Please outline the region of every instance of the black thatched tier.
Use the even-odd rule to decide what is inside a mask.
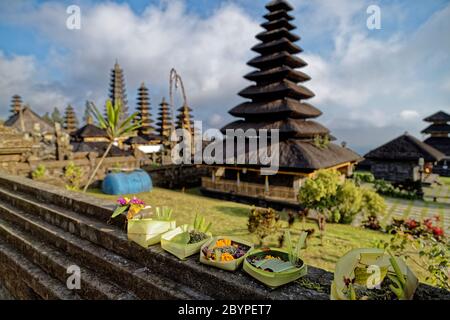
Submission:
[[[193,110],[188,106],[184,106],[178,109],[179,112],[189,111],[187,112],[192,112]]]
[[[243,77],[249,80],[262,83],[271,83],[278,82],[284,79],[288,80],[295,83],[304,82],[311,80],[309,76],[301,71],[295,70],[286,66],[281,66],[283,67],[279,67],[267,70],[261,71],[255,71],[248,74]]]
[[[270,55],[275,53],[284,51],[293,54],[297,54],[303,52],[302,48],[296,45],[286,38],[276,40],[262,43],[255,45],[252,49],[252,51],[259,53],[263,55]]]
[[[288,11],[292,11],[293,9],[293,8],[289,3],[284,0],[272,0],[274,1],[270,1],[265,7],[271,12],[275,12],[281,10]]]
[[[424,119],[425,122],[432,122],[443,123],[450,122],[450,115],[442,111],[440,111]]]
[[[256,37],[259,41],[267,42],[279,39],[284,37],[293,42],[299,41],[301,38],[298,36],[293,34],[288,30],[284,28],[280,28],[282,29],[278,29],[270,31],[266,31],[259,33]]]
[[[237,129],[242,129],[246,131],[250,129],[260,130],[264,129],[269,130],[279,130],[280,136],[295,138],[311,139],[317,136],[324,136],[329,134],[330,132],[327,128],[314,121],[308,120],[287,118],[286,119],[271,121],[262,121],[254,122],[239,120],[229,124],[222,129],[223,134],[228,129],[236,130]]]
[[[312,118],[316,118],[323,114],[322,112],[308,103],[304,103],[291,99],[280,99],[269,103],[265,102],[246,102],[239,105],[231,110],[230,114],[236,117],[243,118],[250,118],[261,117],[263,114],[269,117],[273,115],[292,118],[299,118],[303,119]]]
[[[285,18],[287,21],[291,21],[295,19],[292,15],[290,15],[284,10],[279,10],[277,11],[271,12],[263,16],[266,20],[273,21]]]
[[[300,58],[283,51],[283,52],[274,53],[274,54],[267,55],[256,57],[248,62],[247,65],[263,70],[265,70],[284,65],[293,68],[301,68],[307,66],[306,62]]]
[[[312,98],[316,95],[304,86],[298,85],[293,82],[285,80],[283,82],[271,84],[263,86],[259,86],[255,85],[248,87],[238,94],[242,97],[252,99],[255,101],[260,101],[265,100],[268,102],[275,100],[286,98],[290,98],[299,100],[302,99],[308,99]]]
[[[290,31],[296,29],[296,26],[295,26],[288,21],[288,20],[284,18],[280,18],[282,19],[269,21],[261,24],[261,27],[265,28],[268,31],[274,30],[276,29],[285,28]]]
[[[448,124],[433,124],[431,125],[422,131],[422,133],[426,134],[441,133],[450,133],[450,125]]]

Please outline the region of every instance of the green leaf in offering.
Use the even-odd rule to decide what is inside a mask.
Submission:
[[[303,232],[302,232],[300,236],[298,241],[294,247],[291,236],[290,231],[286,231],[285,235],[288,249],[288,254],[290,263],[295,266],[296,265],[297,265],[300,259],[300,254],[302,249],[306,248],[306,241],[308,234],[309,233]]]
[[[164,207],[165,208],[161,208],[157,207],[156,210],[156,220],[163,221],[170,221],[173,213],[173,209]]]
[[[264,270],[269,270],[275,273],[277,273],[289,270],[294,268],[294,267],[288,260],[288,262],[277,259],[268,259],[270,260],[265,260],[264,263],[258,267]]]
[[[188,244],[190,240],[190,236],[189,232],[185,231],[185,232],[180,233],[172,238],[170,241],[175,243],[184,244]]]
[[[206,220],[205,218],[200,216],[197,214],[196,214],[193,225],[195,231],[197,231],[203,233],[207,233],[212,225],[212,223],[206,224]]]
[[[112,215],[112,216],[110,217],[115,218],[124,213],[129,209],[129,206],[121,206],[117,208],[116,209]]]

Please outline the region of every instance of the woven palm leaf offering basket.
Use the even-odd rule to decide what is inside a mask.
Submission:
[[[350,251],[340,259],[336,265],[334,277],[331,288],[331,300],[412,300],[418,285],[418,279],[406,264],[403,259],[393,256],[387,253],[382,249],[370,248],[372,249],[358,249]]]
[[[228,271],[236,271],[242,264],[249,251],[253,249],[253,244],[234,237],[225,237],[221,236],[219,237],[214,237],[202,246],[200,253],[200,262],[204,264],[208,265]]]
[[[176,222],[171,218],[172,214],[172,210],[167,208],[156,208],[156,214],[153,213],[150,206],[145,206],[145,202],[135,197],[131,199],[124,197],[118,200],[119,205],[111,217],[115,218],[126,213],[127,219],[127,235],[129,240],[132,241],[145,248],[159,243],[163,234],[171,230],[176,228]]]
[[[274,289],[299,279],[307,274],[307,266],[300,258],[300,250],[306,247],[306,239],[308,234],[305,232],[302,233],[295,248],[291,240],[290,232],[287,232],[286,235],[288,250],[277,249],[273,248],[265,249],[257,249],[250,251],[244,261],[243,269],[250,275],[270,288]]]
[[[212,238],[212,234],[208,231],[211,227],[211,223],[207,225],[204,217],[200,217],[196,215],[193,225],[183,225],[162,235],[161,240],[161,247],[166,251],[174,255],[183,261],[188,257],[200,252],[202,246]]]

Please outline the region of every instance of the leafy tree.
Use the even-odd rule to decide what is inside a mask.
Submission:
[[[59,110],[57,107],[55,107],[51,115],[51,120],[52,118],[53,123],[60,123],[62,127],[63,125],[64,127],[64,119]]]
[[[106,103],[106,117],[104,117],[93,103],[90,104],[90,107],[93,112],[100,127],[106,131],[109,142],[108,147],[92,173],[83,191],[85,193],[95,177],[97,173],[110,151],[115,142],[120,138],[129,135],[140,128],[141,124],[138,122],[133,122],[138,113],[136,112],[127,118],[122,120],[122,107],[119,101],[114,105],[109,99]]]
[[[308,208],[316,211],[320,214],[327,215],[334,206],[335,204],[335,198],[340,181],[340,174],[335,170],[319,170],[317,173],[315,178],[307,179],[301,189],[300,189],[298,198],[301,204]]]
[[[363,194],[362,189],[358,187],[350,180],[346,180],[343,184],[339,186],[336,195],[336,207],[331,218],[332,222],[348,224],[351,223],[356,215],[361,212],[363,205]]]
[[[375,217],[380,213],[385,213],[385,212],[387,208],[384,198],[375,192],[369,189],[363,188],[362,190],[363,206],[362,208],[365,214],[369,216]]]
[[[81,182],[83,178],[84,174],[83,170],[82,168],[77,166],[72,162],[65,168],[64,175],[64,179],[66,183],[66,188],[67,190],[78,191],[80,190]]]
[[[342,182],[340,173],[335,170],[319,170],[314,178],[307,179],[299,192],[298,198],[301,204],[310,210],[315,210],[318,214],[319,218],[325,218],[329,221],[337,223],[351,223],[357,214],[362,213],[374,216],[379,213],[385,210],[386,206],[383,198],[371,190],[359,187],[352,181],[348,180]]]
[[[49,112],[46,112],[43,117],[43,119],[49,123],[53,123],[53,120],[50,115]]]
[[[32,172],[32,177],[34,180],[38,180],[44,178],[47,172],[45,165],[41,164]]]

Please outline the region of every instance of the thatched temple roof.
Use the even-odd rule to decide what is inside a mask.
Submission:
[[[86,125],[74,132],[72,135],[75,138],[81,139],[86,138],[106,138],[108,137],[106,131],[92,124],[86,124]]]
[[[36,125],[38,125],[40,133],[44,134],[49,133],[54,133],[55,129],[53,125],[34,112],[31,108],[27,107],[23,107],[20,112],[16,113],[6,120],[4,124],[6,126],[15,128],[20,131],[29,133],[33,133],[35,131]]]
[[[393,161],[413,161],[415,162],[422,158],[427,162],[437,162],[442,160],[446,157],[443,153],[429,145],[408,134],[405,134],[397,138],[368,153],[365,158],[370,160]]]
[[[101,157],[107,149],[109,144],[108,142],[72,142],[71,144],[73,147],[73,152],[88,153],[92,152],[96,152]],[[132,155],[132,153],[127,151],[122,150],[115,146],[113,146],[108,154],[108,157],[123,157]]]
[[[443,123],[450,122],[450,115],[442,111],[440,111],[424,119],[425,122],[439,123],[439,122]]]
[[[229,114],[242,119],[231,123],[222,128],[223,134],[228,129],[242,129],[246,131],[250,129],[278,129],[280,133],[280,166],[284,168],[308,171],[336,166],[359,161],[361,157],[349,149],[330,143],[325,147],[316,143],[317,139],[328,140],[334,140],[328,129],[319,123],[311,120],[323,115],[321,111],[305,101],[312,98],[316,95],[304,85],[312,78],[297,69],[307,66],[306,62],[296,55],[304,51],[295,42],[301,39],[290,31],[297,28],[292,22],[295,18],[288,13],[294,9],[286,0],[272,0],[266,6],[268,13],[263,17],[267,20],[260,26],[266,30],[255,37],[262,42],[256,45],[251,49],[259,55],[249,61],[248,65],[258,69],[245,75],[246,79],[255,83],[240,91],[239,96],[249,100],[240,104],[231,110]],[[246,154],[247,158],[251,158],[252,154]]]

